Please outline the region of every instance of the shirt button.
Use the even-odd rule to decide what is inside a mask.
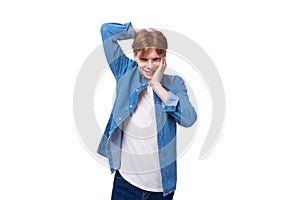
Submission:
[[[138,90],[140,89],[136,89],[136,92],[140,91]]]
[[[132,108],[134,106],[131,105],[128,107]]]
[[[122,117],[119,117],[118,119],[119,121],[122,120]]]
[[[143,83],[142,86],[145,86],[145,83]]]

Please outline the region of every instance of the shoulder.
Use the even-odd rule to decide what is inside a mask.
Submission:
[[[184,81],[182,77],[177,75],[172,75],[164,74],[162,80],[162,84],[166,87],[172,90],[172,91],[177,89],[176,88],[180,85],[184,84]]]
[[[174,75],[164,74],[162,80],[163,83],[168,84],[173,84],[177,82],[184,82],[184,81],[181,76],[177,75]]]

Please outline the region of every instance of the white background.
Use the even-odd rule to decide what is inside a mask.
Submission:
[[[74,86],[77,75],[85,59],[101,42],[99,31],[101,23],[113,21],[124,23],[130,21],[137,27],[153,27],[169,29],[183,34],[198,43],[208,54],[215,64],[222,78],[226,95],[226,119],[221,138],[212,153],[203,160],[198,160],[201,145],[195,142],[188,152],[178,161],[178,182],[175,199],[203,199],[210,200],[229,199],[233,200],[248,199],[299,199],[300,172],[299,151],[300,131],[299,124],[300,115],[299,74],[300,32],[299,23],[300,15],[297,1],[285,0],[219,1],[215,0],[207,1],[105,1],[32,1],[1,1],[0,6],[0,87],[1,95],[0,114],[1,126],[0,151],[1,155],[0,174],[0,199],[109,199],[112,185],[112,176],[108,169],[92,158],[82,145],[77,133],[72,111]]]

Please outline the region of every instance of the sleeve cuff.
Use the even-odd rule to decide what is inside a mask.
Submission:
[[[131,23],[132,22],[130,22],[126,24],[127,26],[126,38],[129,39],[133,39],[136,33]]]
[[[177,103],[178,105],[179,97],[174,94],[173,93],[169,91],[168,94],[168,95],[165,105],[164,103],[164,107],[165,111],[170,112],[174,112],[176,109]]]

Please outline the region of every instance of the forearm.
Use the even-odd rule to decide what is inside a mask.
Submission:
[[[135,30],[130,22],[128,23],[123,24],[117,23],[106,23],[102,24],[101,29],[102,40],[104,41],[108,39],[110,39],[114,41],[128,39],[133,39],[136,31]]]
[[[103,42],[103,46],[108,63],[109,64],[119,57],[124,54],[117,41],[119,40],[123,40],[130,39],[134,37],[135,33],[131,24],[131,23],[122,24],[116,23],[106,23],[101,26],[101,34]]]
[[[162,101],[165,104],[167,100],[168,96],[168,92],[165,88],[164,89],[160,83],[150,83],[150,85],[154,91]]]
[[[101,26],[101,33],[103,42],[103,46],[106,58],[110,68],[113,74],[116,79],[119,79],[126,71],[130,61],[124,53],[119,44],[118,45],[118,40],[124,40],[133,38],[135,34],[135,32],[131,24],[131,23],[122,24],[116,23],[106,23]]]
[[[171,93],[169,94],[168,99],[164,108],[166,112],[167,112],[175,118],[176,122],[180,124],[181,126],[188,127],[193,125],[197,118],[197,115],[194,108],[191,103],[188,96],[186,87],[185,86],[184,82],[181,77],[176,76],[175,79],[174,83],[174,87]]]

